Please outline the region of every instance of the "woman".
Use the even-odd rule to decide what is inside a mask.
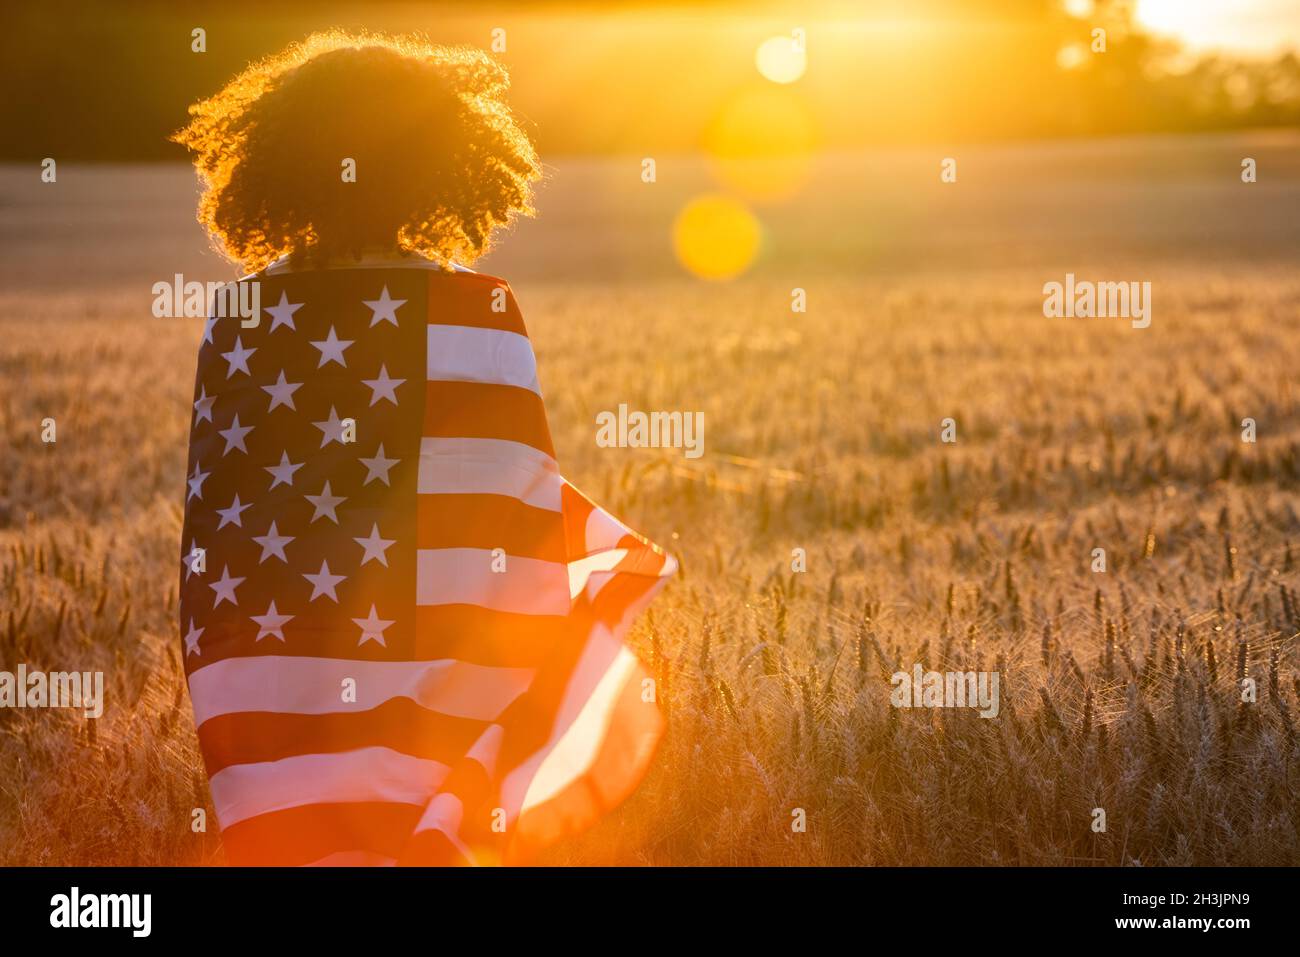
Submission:
[[[350,864],[515,862],[588,824],[627,795],[644,773],[662,728],[652,683],[620,638],[675,567],[674,561],[581,496],[558,474],[529,339],[509,285],[464,268],[487,250],[494,231],[531,210],[531,184],[541,175],[536,154],[504,103],[507,73],[480,51],[433,47],[416,40],[333,33],[316,36],[246,70],[214,97],[191,107],[192,121],[173,138],[192,150],[205,187],[198,215],[224,254],[247,269],[264,305],[257,325],[209,318],[199,350],[182,549],[181,630],[196,721],[228,859],[233,863]]]

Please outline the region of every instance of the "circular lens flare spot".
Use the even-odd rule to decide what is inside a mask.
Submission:
[[[785,84],[793,83],[802,77],[806,69],[806,52],[802,41],[790,36],[773,36],[762,42],[756,50],[755,57],[756,67],[761,75],[774,83]]]
[[[745,205],[725,196],[710,194],[692,199],[679,213],[673,225],[673,243],[676,256],[686,270],[699,277],[712,280],[727,280],[737,277],[749,268],[757,254],[761,241],[761,223]]]
[[[1062,47],[1057,51],[1056,61],[1059,67],[1064,70],[1073,70],[1082,66],[1088,57],[1087,49],[1082,43],[1072,43]]]

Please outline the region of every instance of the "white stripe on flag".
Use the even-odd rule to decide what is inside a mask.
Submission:
[[[575,598],[583,592],[592,576],[602,572],[610,572],[628,555],[627,550],[615,548],[577,559],[568,564],[570,597]],[[594,598],[600,587],[608,580],[608,576],[598,576],[597,586],[589,596]]]
[[[343,753],[298,755],[273,761],[225,767],[210,778],[210,792],[222,828],[259,815],[311,804],[363,802],[403,803],[420,806],[427,802],[451,769],[437,761],[417,758],[382,747],[369,747]]]
[[[493,550],[472,548],[418,549],[417,559],[416,604],[424,605],[468,604],[511,613],[546,615],[567,615],[571,609],[568,568],[564,563],[507,555],[503,556],[505,571],[494,571]]]
[[[585,524],[584,534],[586,551],[591,552],[617,547],[623,538],[632,533],[628,528],[603,509],[596,506],[592,511]]]
[[[524,811],[547,801],[589,770],[598,755],[607,733],[616,704],[628,681],[635,673],[637,659],[626,647],[621,647],[618,655],[583,705],[582,710],[568,730],[546,755],[530,785],[522,807]]]
[[[197,726],[218,715],[246,712],[313,714],[368,711],[396,697],[407,697],[427,709],[451,716],[492,721],[526,688],[534,675],[531,669],[484,666],[450,659],[393,662],[281,656],[263,656],[225,659],[199,669],[190,676],[190,690]],[[342,680],[355,679],[356,703],[342,701]]]
[[[464,811],[462,802],[455,794],[445,793],[439,795],[431,801],[416,828],[416,832],[439,830],[469,863],[476,864],[475,856],[468,846],[460,839],[459,833]]]
[[[605,626],[598,626],[593,632],[565,692],[550,739],[543,747],[508,775],[503,783],[502,796],[507,808],[517,808],[519,813],[549,800],[587,772],[598,755],[618,696],[635,670],[637,659]]]
[[[427,339],[427,379],[433,381],[466,381],[514,386],[532,391],[540,395],[534,353],[527,337],[512,332],[484,328],[429,324]]]
[[[423,494],[495,494],[516,498],[531,506],[557,512],[561,510],[561,480],[555,460],[543,452],[520,443],[507,440],[479,438],[445,438],[423,437],[418,475],[418,493]]]

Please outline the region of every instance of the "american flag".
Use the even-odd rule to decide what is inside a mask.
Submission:
[[[530,341],[509,285],[485,274],[391,265],[261,275],[261,325],[245,329],[237,318],[208,319],[198,354],[182,546],[180,625],[191,699],[227,860],[239,864],[468,864],[525,862],[546,844],[586,827],[628,795],[645,772],[663,727],[651,681],[622,640],[630,623],[677,567],[673,559],[584,497],[558,473]]]

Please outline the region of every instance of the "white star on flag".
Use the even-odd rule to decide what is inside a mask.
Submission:
[[[214,316],[206,319],[202,338],[202,342],[210,344],[214,344],[212,334],[219,317]]]
[[[253,430],[254,426],[241,427],[237,412],[230,427],[217,432],[226,440],[226,446],[223,452],[223,457],[233,449],[237,449],[247,454],[247,450],[244,440],[248,433]]]
[[[282,454],[281,462],[276,466],[262,467],[273,476],[274,480],[270,488],[273,489],[280,484],[292,485],[295,472],[306,463],[291,464],[286,450]]]
[[[367,475],[362,485],[368,485],[374,479],[380,479],[385,486],[391,486],[388,473],[401,460],[385,458],[383,445],[381,442],[374,458],[359,458],[359,462],[367,467]]]
[[[369,406],[373,406],[381,399],[387,399],[395,405],[399,404],[395,394],[396,388],[405,383],[406,379],[393,379],[388,376],[385,363],[381,368],[378,379],[362,380],[364,384],[372,390],[372,398]]]
[[[286,640],[282,630],[284,625],[296,616],[278,614],[274,600],[271,600],[267,614],[250,616],[251,620],[258,624],[259,628],[255,640],[259,641],[268,635],[277,638],[283,642]]]
[[[235,594],[235,589],[246,580],[242,577],[234,578],[229,575],[228,566],[224,566],[220,581],[208,584],[215,591],[214,608],[226,600],[237,606],[238,604]]]
[[[206,386],[201,386],[201,394],[198,400],[193,404],[196,412],[195,424],[206,419],[207,421],[212,422],[212,410],[217,397],[206,395]]]
[[[202,501],[202,496],[201,492],[203,483],[211,473],[205,472],[200,472],[199,463],[196,461],[194,469],[194,474],[188,478],[189,492],[187,496],[187,502],[192,498],[198,497]]]
[[[292,318],[294,314],[304,303],[289,304],[287,293],[283,291],[279,302],[276,306],[267,307],[265,311],[271,314],[274,319],[268,332],[273,332],[282,325],[296,332],[296,327]]]
[[[361,566],[374,558],[387,568],[386,549],[394,544],[396,540],[388,540],[380,537],[377,523],[373,523],[371,534],[367,537],[355,537],[354,540],[364,548],[364,554],[360,562]]]
[[[203,628],[195,628],[193,618],[191,618],[188,631],[184,638],[187,656],[192,654],[201,656],[201,651],[199,645],[199,640],[205,629]]]
[[[311,345],[320,350],[321,354],[318,368],[324,367],[329,362],[334,361],[346,369],[346,362],[344,358],[344,350],[353,344],[354,340],[338,340],[334,325],[331,325],[326,340],[311,341]]]
[[[405,304],[406,300],[393,300],[389,298],[389,293],[385,284],[378,300],[370,301],[363,301],[365,305],[371,309],[373,313],[370,324],[371,329],[381,321],[386,321],[397,327],[398,323],[395,313],[397,309]]]
[[[377,615],[376,607],[373,603],[368,617],[364,619],[358,618],[353,618],[354,623],[362,629],[362,635],[358,642],[358,647],[368,640],[373,640],[382,646],[387,647],[382,633],[395,621],[379,619]]]
[[[268,532],[265,536],[254,536],[252,540],[263,548],[259,561],[259,565],[272,555],[287,563],[287,558],[284,551],[284,546],[293,541],[294,537],[279,535],[275,520],[270,525]]]
[[[322,517],[329,517],[337,526],[338,518],[335,509],[340,504],[345,501],[346,497],[332,495],[329,481],[327,480],[322,491],[319,495],[305,495],[306,499],[312,503],[315,508],[311,521],[313,522]]]
[[[314,587],[309,602],[323,595],[327,596],[337,604],[338,599],[335,589],[336,585],[345,580],[346,576],[331,574],[327,561],[323,560],[320,572],[315,574],[307,573],[302,574]]]
[[[331,405],[329,419],[312,423],[322,431],[321,449],[333,441],[343,444],[343,420],[339,419],[335,407]]]
[[[237,336],[234,350],[221,354],[228,362],[227,378],[231,378],[236,371],[241,371],[246,374],[251,374],[247,364],[248,359],[258,348],[245,349],[242,345],[241,338]]]
[[[293,411],[297,411],[292,396],[295,391],[301,387],[303,383],[290,383],[286,381],[285,373],[281,369],[277,382],[268,386],[261,386],[262,390],[268,393],[273,398],[267,412],[272,411],[280,405],[286,406]]]
[[[231,505],[224,509],[216,509],[217,514],[221,516],[221,520],[218,526],[218,531],[228,524],[233,524],[242,528],[241,516],[243,511],[252,506],[251,503],[241,505],[239,496],[237,492]]]

